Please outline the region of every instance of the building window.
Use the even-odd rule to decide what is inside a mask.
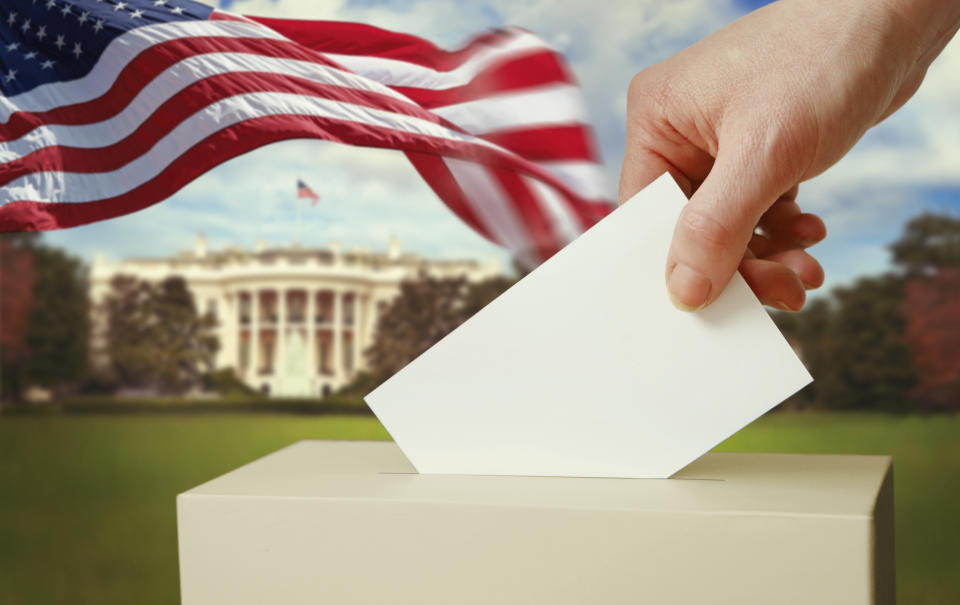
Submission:
[[[250,366],[250,337],[245,333],[242,334],[240,339],[239,360],[239,368],[241,373],[245,374]]]
[[[241,325],[249,325],[251,318],[251,298],[246,295],[242,295],[239,299],[239,320]]]

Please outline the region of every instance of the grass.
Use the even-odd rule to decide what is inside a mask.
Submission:
[[[178,602],[175,494],[274,450],[301,439],[385,439],[389,437],[374,418],[365,416],[301,416],[258,414],[192,414],[79,415],[45,414],[0,417],[0,602],[5,605],[36,604],[165,604]],[[960,416],[901,417],[880,415],[778,414],[763,418],[721,445],[720,450],[891,454],[895,457],[896,481],[898,584],[899,602],[906,604],[935,605],[960,602]]]

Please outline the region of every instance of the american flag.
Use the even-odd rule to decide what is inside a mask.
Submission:
[[[163,200],[212,167],[255,148],[284,139],[313,138],[402,151],[446,205],[477,232],[507,247],[530,265],[546,259],[613,208],[579,90],[559,53],[525,29],[509,28],[482,34],[457,51],[445,51],[422,39],[361,24],[240,17],[188,0],[4,0],[0,12],[0,221],[1,231],[58,229],[127,214]]]
[[[297,184],[297,198],[300,199],[306,198],[311,200],[311,204],[314,205],[319,201],[320,197],[303,181],[298,179]]]

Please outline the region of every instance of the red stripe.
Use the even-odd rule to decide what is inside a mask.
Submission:
[[[438,117],[414,105],[375,93],[339,87],[284,75],[253,72],[239,72],[216,75],[199,81],[184,89],[166,101],[132,133],[111,146],[96,148],[93,154],[90,149],[55,145],[42,148],[16,160],[3,164],[4,169],[0,176],[0,187],[30,172],[63,171],[84,173],[107,172],[121,167],[134,158],[146,152],[184,120],[209,105],[225,98],[244,93],[267,92],[291,93],[390,111],[394,113],[421,118],[436,123],[440,122]]]
[[[586,125],[576,124],[576,125],[518,129],[488,133],[483,135],[483,139],[512,151],[532,161],[551,161],[580,160],[600,163],[599,154],[596,149],[591,130]]]
[[[562,247],[561,240],[554,231],[553,226],[545,214],[541,205],[535,198],[527,186],[515,172],[499,169],[495,170],[491,169],[490,173],[502,186],[515,206],[528,233],[528,238],[536,252],[539,259],[543,261],[550,257]]]
[[[407,96],[428,109],[470,101],[490,96],[499,93],[558,83],[575,84],[573,77],[564,67],[557,55],[551,51],[537,51],[533,54],[503,60],[484,69],[467,84],[463,86],[441,89],[394,86],[393,89]]]
[[[407,152],[406,155],[417,171],[438,196],[456,216],[491,242],[498,243],[476,214],[468,197],[459,186],[442,157],[435,155],[411,152]]]
[[[54,229],[75,226],[126,214],[144,208],[170,196],[186,184],[216,165],[261,146],[278,141],[297,138],[314,138],[363,146],[397,148],[411,151],[449,156],[506,168],[515,161],[499,152],[477,147],[471,144],[433,138],[341,120],[299,115],[281,115],[250,119],[217,132],[184,152],[152,179],[128,192],[112,198],[90,202],[62,202],[16,201],[0,206],[0,231]],[[513,167],[541,173],[531,175],[549,183],[553,179],[537,167],[521,163]],[[574,207],[590,206],[559,183],[561,193],[569,196]]]
[[[276,19],[250,16],[250,19],[262,24],[295,41],[316,51],[352,55],[373,56],[412,63],[440,71],[449,71],[460,66],[481,48],[502,43],[516,36],[522,30],[516,29],[491,31],[473,39],[463,48],[452,51],[442,49],[428,41],[412,35],[388,31],[365,24],[333,21],[315,21]]]
[[[270,57],[303,60],[340,69],[336,64],[292,42],[272,39],[252,38],[198,37],[180,39],[159,43],[143,51],[126,65],[108,91],[91,101],[58,107],[44,112],[14,112],[6,124],[0,124],[0,141],[16,140],[34,128],[47,124],[75,125],[103,121],[123,110],[143,88],[170,66],[188,57],[216,52],[240,52]]]

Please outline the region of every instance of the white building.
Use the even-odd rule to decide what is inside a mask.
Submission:
[[[136,259],[110,263],[99,254],[91,268],[90,295],[94,312],[93,349],[104,336],[104,317],[95,310],[109,292],[113,276],[126,275],[153,282],[176,275],[184,278],[200,313],[211,313],[217,319],[220,348],[215,359],[217,368],[233,368],[239,378],[253,388],[278,396],[305,396],[326,394],[349,382],[357,371],[365,367],[363,351],[372,343],[379,314],[398,293],[400,282],[423,273],[436,277],[464,276],[475,282],[502,273],[495,258],[488,262],[429,260],[410,253],[402,254],[396,241],[391,241],[387,252],[341,251],[335,243],[327,249],[293,247],[273,248],[258,244],[257,250],[229,249],[209,252],[204,237],[198,236],[194,250],[168,258]]]

